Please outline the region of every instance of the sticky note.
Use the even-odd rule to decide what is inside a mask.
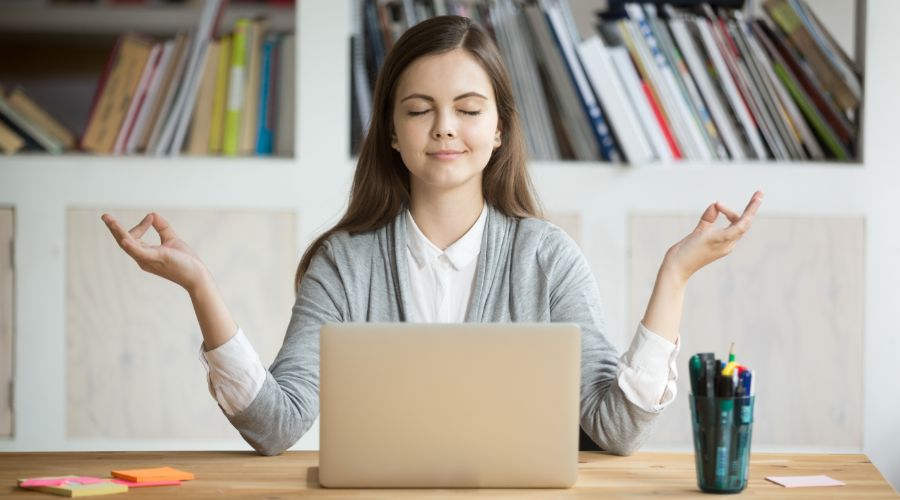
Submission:
[[[182,481],[176,480],[137,482],[129,481],[121,479],[112,479],[111,482],[127,486],[130,488],[144,487],[165,486],[173,486],[180,485]]]
[[[79,476],[69,475],[67,476],[61,476],[45,477],[22,479],[18,480],[18,486],[25,488],[28,488],[40,486],[57,486],[68,483],[71,484],[90,484],[108,481],[104,479],[88,476]]]
[[[19,486],[30,490],[53,494],[61,496],[75,497],[109,495],[128,492],[128,486],[113,483],[109,480],[97,478],[78,476],[61,476],[57,477],[51,477],[24,479],[18,481]],[[30,484],[34,486],[23,486]]]
[[[774,476],[764,478],[787,488],[800,487],[838,486],[842,486],[846,483],[834,479],[824,475],[816,476],[782,476],[778,477]]]
[[[182,471],[169,467],[160,467],[158,468],[139,469],[127,470],[117,470],[111,471],[111,475],[116,478],[139,483],[149,482],[172,481],[193,480],[195,476],[191,473]]]

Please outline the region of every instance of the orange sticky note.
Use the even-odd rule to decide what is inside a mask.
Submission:
[[[146,482],[173,481],[193,480],[195,476],[191,473],[182,471],[169,467],[160,467],[158,468],[139,469],[127,470],[117,470],[111,471],[111,475],[117,478],[139,483]]]

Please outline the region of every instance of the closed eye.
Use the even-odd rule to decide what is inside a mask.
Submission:
[[[430,111],[431,110],[427,110],[423,111],[409,111],[408,114],[410,116],[417,116],[422,115]],[[481,114],[481,111],[474,111],[458,110],[462,113],[471,116],[475,116]]]

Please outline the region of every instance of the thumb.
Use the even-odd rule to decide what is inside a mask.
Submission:
[[[717,208],[717,202],[715,202],[710,205],[707,208],[703,213],[699,222],[698,221],[697,229],[704,229],[712,225],[716,221],[719,212]]]

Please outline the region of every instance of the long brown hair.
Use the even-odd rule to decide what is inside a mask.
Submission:
[[[390,146],[393,129],[393,111],[396,86],[404,70],[419,57],[448,52],[458,48],[464,49],[479,62],[491,80],[497,104],[501,144],[492,154],[483,172],[482,188],[485,201],[507,216],[516,218],[543,217],[527,168],[527,154],[509,77],[496,46],[484,30],[468,18],[457,16],[437,16],[415,25],[403,34],[389,52],[378,74],[374,91],[371,124],[362,144],[351,190],[347,211],[336,225],[317,238],[306,250],[296,271],[295,286],[297,291],[315,253],[332,234],[342,231],[355,234],[380,228],[391,222],[408,205],[410,198],[410,174],[399,153]]]

